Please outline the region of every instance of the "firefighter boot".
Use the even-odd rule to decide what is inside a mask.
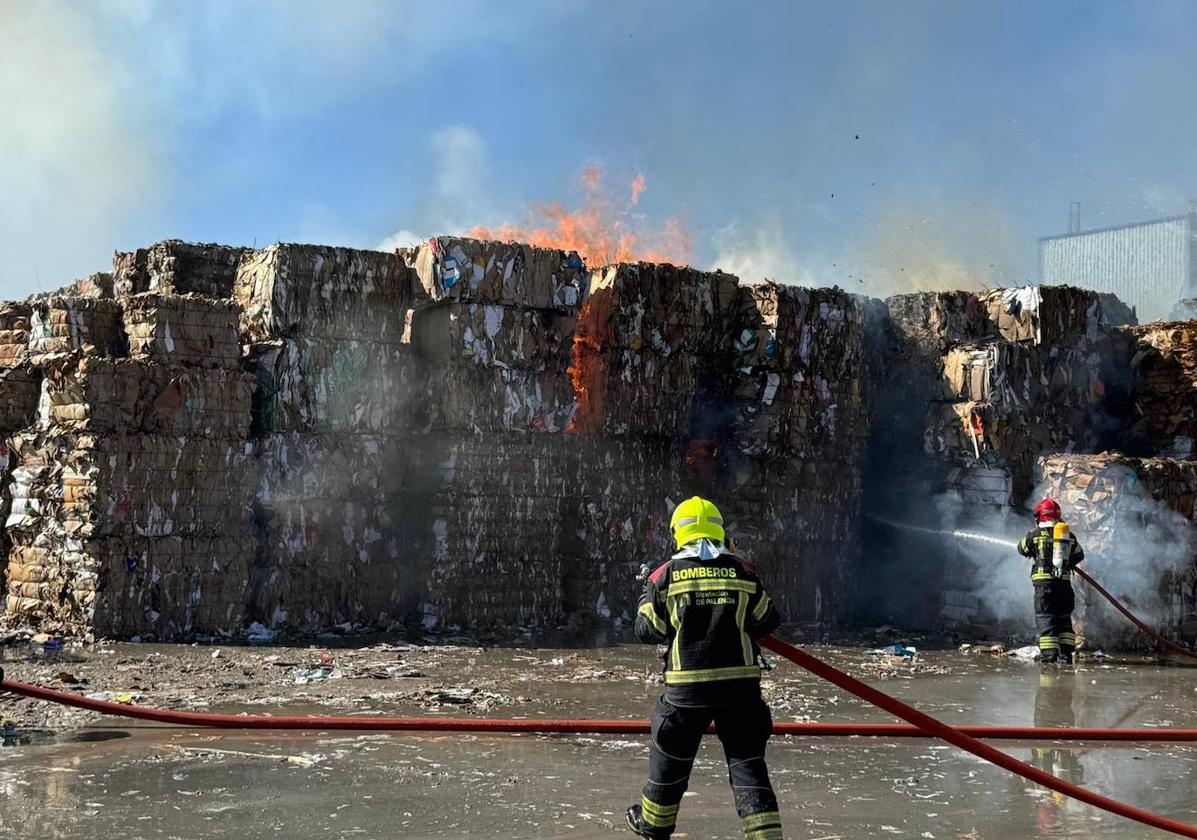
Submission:
[[[650,827],[646,824],[641,804],[634,804],[626,810],[626,823],[629,829],[639,836],[651,840],[666,840],[672,836],[672,828],[666,829]]]

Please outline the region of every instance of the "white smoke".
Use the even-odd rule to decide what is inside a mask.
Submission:
[[[1049,495],[1061,502],[1064,516],[1086,553],[1082,568],[1144,621],[1165,631],[1174,628],[1185,605],[1180,591],[1182,579],[1192,589],[1197,538],[1192,522],[1165,504],[1149,496],[1130,467],[1110,464],[1102,470],[1100,480],[1118,488],[1110,496],[1092,501],[1092,508],[1081,510],[1070,507],[1067,493],[1046,481],[1034,490],[1033,500]],[[998,621],[1030,629],[1034,621],[1030,563],[1013,548],[945,535],[945,548],[950,554],[947,589],[960,585],[981,603],[985,612]],[[1008,508],[970,504],[955,492],[937,496],[934,505],[940,527],[947,530],[966,529],[1009,542],[1020,540],[1034,525],[1033,519]],[[1089,611],[1089,632],[1107,638],[1114,636],[1129,638],[1134,629],[1081,580],[1073,578],[1080,612],[1082,603],[1099,605]]]

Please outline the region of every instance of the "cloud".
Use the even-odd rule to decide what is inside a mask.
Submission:
[[[760,282],[767,279],[782,283],[805,285],[816,285],[810,273],[799,266],[799,261],[777,226],[770,224],[745,232],[739,224],[733,223],[718,231],[713,238],[716,255],[711,264],[711,269],[719,269],[735,275],[745,282]]]
[[[6,157],[0,171],[0,295],[17,298],[38,290],[60,286],[80,275],[107,267],[117,232],[132,216],[161,198],[165,180],[162,152],[134,93],[136,80],[121,70],[69,6],[17,0],[0,4],[0,100],[5,103],[5,118],[0,121],[0,146]]]

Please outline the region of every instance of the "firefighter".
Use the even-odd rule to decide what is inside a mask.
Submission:
[[[627,826],[642,838],[670,838],[701,740],[713,720],[726,758],[735,802],[746,840],[779,840],[782,836],[777,802],[765,764],[765,747],[773,729],[770,712],[761,695],[758,640],[772,632],[780,622],[778,613],[755,573],[726,546],[722,516],[711,501],[694,496],[678,505],[670,521],[678,553],[648,576],[635,621],[635,633],[644,643],[668,643],[664,658],[664,690],[652,715],[649,778],[639,802],[627,809]]]
[[[1072,664],[1077,639],[1071,622],[1075,602],[1070,573],[1085,557],[1076,538],[1062,520],[1060,505],[1051,498],[1044,498],[1035,509],[1037,524],[1018,545],[1019,553],[1032,560],[1031,577],[1034,589],[1035,609],[1041,662]]]

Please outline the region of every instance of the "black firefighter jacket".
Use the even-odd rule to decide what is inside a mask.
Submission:
[[[635,632],[642,642],[668,644],[664,657],[665,699],[677,706],[717,706],[750,702],[760,696],[757,640],[771,633],[781,622],[777,611],[756,574],[737,556],[724,550],[708,560],[685,548],[648,577],[636,617]]]

